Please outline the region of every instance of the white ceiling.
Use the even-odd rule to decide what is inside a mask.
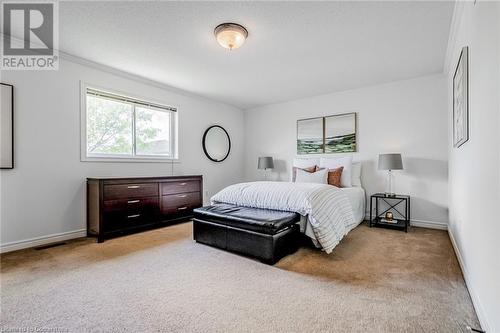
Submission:
[[[60,2],[60,49],[65,52],[245,109],[261,105],[442,72],[454,2],[426,2],[422,1],[376,2],[138,2]],[[248,29],[249,36],[244,46],[234,51],[225,50],[216,43],[213,30],[216,25],[227,21],[240,23]]]

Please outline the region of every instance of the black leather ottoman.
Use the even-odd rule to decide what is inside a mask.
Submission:
[[[193,230],[194,238],[197,242],[234,252],[243,254],[257,258],[266,263],[273,264],[285,256],[296,251],[300,243],[300,229],[297,223],[301,216],[297,213],[237,206],[226,204],[219,204],[194,209]]]

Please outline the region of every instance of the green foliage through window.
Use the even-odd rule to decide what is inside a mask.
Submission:
[[[173,112],[166,110],[160,110],[156,108],[150,108],[118,100],[87,94],[86,98],[87,136],[87,152],[88,156],[145,157],[173,157],[172,144],[172,134]]]

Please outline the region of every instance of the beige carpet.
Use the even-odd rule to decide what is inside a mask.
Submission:
[[[71,332],[465,332],[465,324],[479,326],[454,253],[446,232],[442,231],[414,228],[408,233],[361,226],[352,231],[329,256],[313,248],[304,248],[273,266],[192,242],[191,222],[115,239],[98,244],[88,239],[72,241],[66,245],[38,251],[27,250],[1,255],[1,329],[20,328],[39,328]]]

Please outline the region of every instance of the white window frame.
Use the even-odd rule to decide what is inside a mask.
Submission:
[[[178,107],[164,104],[166,103],[157,102],[149,98],[140,97],[110,89],[101,87],[81,81],[80,108],[80,138],[81,162],[155,162],[159,163],[163,162],[179,163],[178,148]],[[87,107],[86,102],[88,89],[95,90],[143,102],[164,106],[171,109],[175,109],[175,111],[171,112],[170,133],[171,156],[145,155],[135,155],[135,150],[132,155],[110,154],[87,154]],[[133,129],[133,147],[135,147],[135,123]],[[135,113],[132,121],[135,122]],[[154,109],[154,107],[149,108]]]

